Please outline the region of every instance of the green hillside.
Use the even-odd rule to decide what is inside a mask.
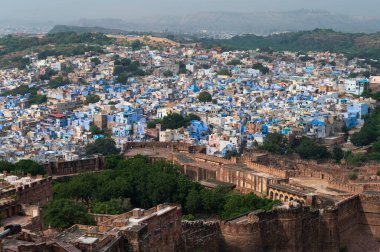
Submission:
[[[278,34],[267,36],[258,36],[250,34],[248,35],[236,36],[230,39],[223,39],[219,40],[215,39],[203,39],[199,41],[207,48],[216,47],[221,47],[226,50],[245,50],[270,48],[277,51],[328,51],[345,53],[352,57],[372,58],[380,61],[380,33],[367,34],[361,33],[342,33],[327,29],[316,29],[312,31],[307,31],[287,33]]]
[[[112,29],[100,27],[86,27],[74,26],[60,25],[56,25],[53,29],[49,31],[49,34],[60,33],[74,32],[77,33],[94,33],[113,34],[125,34],[128,32],[118,29]]]
[[[9,35],[4,37],[0,37],[0,68],[10,68],[15,67],[24,68],[29,62],[29,60],[23,56],[38,52],[40,59],[45,58],[48,56],[59,56],[57,55],[71,56],[83,54],[90,51],[97,52],[102,52],[102,46],[115,43],[115,40],[109,38],[103,34],[99,33],[82,33],[69,32],[65,33],[60,33],[48,34],[44,36],[25,36]]]

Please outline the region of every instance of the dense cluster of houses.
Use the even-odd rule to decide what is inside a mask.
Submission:
[[[194,47],[166,46],[156,50],[145,46],[138,50],[115,45],[104,48],[104,53],[96,55],[92,53],[73,57],[54,56],[41,60],[35,55],[28,55],[32,62],[24,69],[0,69],[0,90],[2,94],[19,86],[37,87],[37,95],[46,97],[48,101],[37,104],[30,104],[30,94],[0,96],[0,155],[2,159],[12,161],[29,158],[41,162],[53,161],[58,159],[73,160],[80,158],[85,154],[84,147],[99,138],[105,137],[105,132],[111,136],[120,148],[128,141],[178,141],[207,145],[207,154],[223,156],[226,151],[262,144],[268,133],[277,132],[290,136],[307,136],[321,143],[331,144],[344,142],[343,131],[359,128],[363,123],[363,119],[375,105],[375,100],[362,98],[361,94],[370,88],[376,90],[380,84],[380,78],[375,76],[366,78],[360,74],[371,70],[358,59],[349,60],[340,54],[316,52],[305,55],[289,52],[236,51],[230,52]],[[150,121],[162,118],[176,112],[183,116],[195,113],[201,120],[193,120],[188,127],[162,130],[160,123],[153,128],[147,126]],[[129,76],[124,83],[118,83],[118,76],[114,76],[115,61],[125,58],[138,62],[145,76]],[[64,83],[55,88],[48,87],[48,80],[40,80],[49,71],[54,73],[50,79],[62,78]],[[199,102],[198,95],[202,92],[209,92],[213,99],[209,102]],[[103,133],[96,134],[90,131],[91,125],[96,125]],[[89,95],[99,97],[97,102],[85,102]],[[100,59],[97,64],[94,58]]]

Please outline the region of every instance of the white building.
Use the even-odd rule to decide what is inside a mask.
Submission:
[[[367,80],[345,80],[344,83],[345,87],[345,91],[348,93],[356,95],[361,95],[364,91],[368,89],[369,83],[369,81]]]

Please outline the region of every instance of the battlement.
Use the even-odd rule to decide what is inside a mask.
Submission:
[[[363,185],[357,185],[348,183],[344,183],[335,181],[328,181],[329,187],[337,190],[344,191],[352,193],[354,193],[358,194],[363,192],[365,188],[364,187]]]
[[[196,146],[189,144],[181,142],[129,142],[124,145],[124,150],[142,148],[157,148],[170,149],[174,151],[185,152],[198,152],[205,147],[201,146]]]
[[[45,170],[46,170],[50,177],[51,176],[58,176],[75,174],[85,172],[90,172],[102,170],[104,166],[105,161],[105,157],[101,155],[94,155],[96,156],[85,158],[87,159],[82,159],[71,161],[61,161],[51,162],[47,164],[44,165]]]
[[[220,165],[231,164],[235,164],[238,162],[236,157],[231,157],[231,159],[222,158],[214,156],[212,156],[200,153],[196,153],[191,155],[197,160],[199,160],[205,162],[209,162],[214,163]]]
[[[284,170],[256,163],[251,162],[247,162],[246,164],[248,168],[259,172],[268,173],[268,174],[282,178],[289,178],[293,173],[292,171]]]

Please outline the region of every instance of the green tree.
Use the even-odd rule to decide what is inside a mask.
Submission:
[[[260,198],[253,194],[252,193],[244,195],[233,192],[228,195],[226,199],[226,203],[224,205],[223,211],[221,215],[222,219],[229,219],[237,217],[241,215],[246,214],[255,210],[260,209],[268,211],[268,210],[272,209],[274,205],[279,202],[266,199]]]
[[[186,66],[182,61],[180,64],[179,62],[179,69],[178,74],[186,74],[187,73]]]
[[[113,76],[118,76],[124,72],[125,70],[124,66],[120,65],[115,65],[113,72]]]
[[[144,44],[140,41],[139,40],[135,40],[131,43],[131,47],[133,51],[140,50]]]
[[[172,77],[173,76],[173,72],[169,70],[167,70],[163,72],[164,77]]]
[[[357,173],[354,172],[350,174],[349,177],[350,180],[356,180],[358,177]]]
[[[40,105],[38,104],[46,103],[47,101],[47,96],[45,95],[30,95],[29,98],[29,104],[31,105],[35,104]]]
[[[198,191],[194,189],[190,191],[186,199],[185,210],[189,213],[194,213],[201,212],[202,210],[202,199]]]
[[[285,135],[276,132],[274,133],[269,133],[266,137],[263,144],[260,148],[274,154],[278,154],[283,155],[289,153],[288,142],[288,141]]]
[[[199,101],[204,103],[209,102],[213,101],[212,100],[212,97],[210,93],[206,91],[201,92],[198,96],[198,99]]]
[[[183,215],[182,218],[184,220],[190,221],[194,221],[195,219],[194,215],[190,214],[186,214],[188,215]]]
[[[330,157],[330,154],[325,146],[318,145],[315,141],[310,139],[304,136],[301,140],[300,145],[296,148],[296,152],[300,155],[301,158],[306,159],[326,159]]]
[[[89,130],[93,135],[97,135],[105,133],[102,131],[104,130],[102,130],[97,126],[93,124],[93,125],[90,126]]]
[[[259,70],[263,75],[264,73],[264,75],[269,73],[270,70],[261,63],[256,63],[251,67],[254,69]]]
[[[14,170],[14,165],[11,163],[7,161],[0,160],[0,172],[5,171],[10,172]]]
[[[242,64],[240,63],[242,62],[238,59],[234,59],[232,60],[228,62],[227,61],[227,65],[233,65],[234,66]]]
[[[361,154],[354,154],[350,151],[345,153],[345,159],[347,163],[348,164],[354,166],[360,166],[364,164],[367,160],[367,157],[365,155]]]
[[[190,125],[192,120],[202,121],[200,120],[202,119],[198,116],[192,113],[189,113],[185,118],[185,125],[186,127]]]
[[[94,94],[91,94],[87,96],[86,99],[85,104],[91,104],[96,103],[100,101],[100,97],[99,96]]]
[[[216,73],[219,75],[226,76],[232,76],[232,74],[229,70],[223,69],[224,70],[220,70]]]
[[[55,89],[59,87],[64,86],[68,84],[69,84],[69,80],[65,78],[64,78],[61,76],[58,77],[53,80],[49,81],[48,88],[53,89]]]
[[[114,140],[110,138],[98,138],[100,139],[96,139],[94,143],[88,144],[86,147],[86,153],[87,155],[98,154],[109,155],[114,154],[118,154],[121,152],[120,151],[117,147],[116,149],[116,144]]]
[[[121,155],[114,154],[112,155],[108,155],[105,159],[104,169],[115,169],[122,160],[123,160]]]
[[[21,160],[16,163],[15,162],[14,169],[15,173],[20,174],[30,174],[33,176],[46,174],[46,171],[41,165],[34,161],[30,160]]]
[[[52,76],[56,75],[57,73],[57,72],[50,68],[48,68],[44,71],[46,72],[42,75],[40,77],[41,80],[50,80]]]
[[[93,58],[91,58],[91,63],[92,63],[96,66],[100,64],[101,64],[101,62],[99,58],[95,57]]]
[[[177,113],[171,113],[163,118],[162,121],[162,128],[163,130],[170,129],[177,129],[185,126],[186,123],[184,117]]]
[[[128,200],[125,200],[128,202],[124,204],[124,200],[120,198],[116,199],[112,199],[108,201],[102,202],[96,202],[92,210],[94,212],[92,213],[101,214],[109,214],[113,215],[120,214],[124,212],[130,211],[132,208]]]
[[[128,73],[126,72],[122,72],[121,75],[120,73],[116,79],[116,81],[117,83],[126,84],[129,77]]]
[[[157,124],[161,124],[162,122],[162,120],[160,119],[155,119],[153,120],[148,122],[147,125],[148,128],[151,129],[155,128]]]
[[[54,184],[54,194],[55,200],[62,199],[71,200],[80,204],[84,204],[86,208],[99,213],[119,213],[130,209],[134,207],[150,208],[158,204],[166,202],[171,202],[181,204],[184,208],[184,213],[194,215],[199,214],[218,215],[224,209],[226,200],[229,196],[229,192],[220,188],[214,189],[205,189],[199,183],[191,181],[188,177],[179,173],[179,168],[171,163],[163,161],[152,162],[145,156],[138,155],[127,160],[119,160],[114,168],[115,164],[112,165],[113,169],[103,171],[100,173],[84,174],[73,177],[69,181]],[[270,208],[271,201],[257,198],[257,207],[263,209],[266,207]],[[119,199],[123,199],[121,203]],[[130,201],[124,199],[130,199]]]
[[[222,211],[224,203],[225,197],[223,193],[219,190],[216,190],[202,189],[200,193],[201,194],[202,206],[203,211],[209,214],[218,214]]]
[[[336,162],[340,162],[344,157],[344,152],[340,146],[338,145],[334,145],[332,151],[332,157]]]
[[[61,199],[55,200],[55,199],[46,204],[43,208],[43,223],[45,227],[62,228],[66,228],[70,227],[75,224],[94,225],[95,223],[94,219],[88,213],[86,207],[82,204],[66,199]]]

